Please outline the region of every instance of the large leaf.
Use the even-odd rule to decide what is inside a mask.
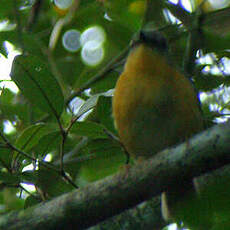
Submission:
[[[93,95],[95,96],[90,97],[80,108],[76,115],[78,117],[80,117],[91,109],[94,108],[97,103],[99,96],[100,95]]]
[[[50,197],[55,197],[64,193],[69,192],[72,190],[73,190],[73,186],[63,180],[63,178],[55,172],[48,169],[46,169],[42,167],[40,167],[40,168],[38,171],[38,179],[37,186],[39,186],[42,190],[42,191],[47,193]]]
[[[115,133],[116,133],[114,126],[114,121],[112,115],[112,97],[108,97],[102,96],[98,99],[98,101],[95,111],[96,109],[96,113],[98,120],[99,118],[100,123],[101,123],[109,130]]]
[[[96,139],[98,140],[93,140],[87,144],[84,148],[87,154],[93,155],[92,159],[85,161],[81,163],[81,168],[78,176],[80,185],[83,185],[80,183],[85,182],[90,182],[101,179],[116,172],[120,169],[121,166],[125,165],[126,160],[126,156],[120,146],[119,143],[112,141],[114,140],[106,139]]]
[[[101,125],[97,123],[89,121],[85,121],[81,122],[75,122],[70,130],[74,133],[80,136],[86,136],[95,139],[107,138],[107,136],[104,130],[104,127]]]
[[[38,156],[44,156],[48,153],[51,152],[55,152],[55,150],[57,150],[60,143],[61,143],[62,137],[60,131],[53,131],[49,133],[48,133],[41,138],[38,143],[34,148],[34,151],[40,155]]]
[[[53,127],[40,123],[41,124],[36,124],[29,127],[24,130],[23,131],[16,141],[15,145],[19,148],[25,150],[23,151],[28,151],[32,149],[35,145],[37,145],[41,138],[46,135],[52,131],[54,131]]]
[[[12,1],[5,0],[1,0],[1,6],[3,7],[0,7],[0,20],[6,19],[8,16],[9,15],[12,13],[13,13],[14,7],[14,2]]]
[[[0,181],[5,183],[6,184],[16,185],[19,184],[20,180],[20,177],[17,175],[6,172],[0,172]]]
[[[2,144],[1,142],[0,147],[1,145],[0,152],[0,166],[4,168],[6,167],[10,168],[11,167],[12,157],[13,157],[12,150],[8,148],[5,148],[5,144]]]
[[[38,107],[42,110],[47,112],[53,115],[57,118],[59,117],[63,110],[64,102],[64,98],[60,87],[57,81],[53,76],[49,70],[46,64],[37,57],[35,56],[26,56],[20,55],[15,58],[12,69],[11,74],[12,79],[17,85],[20,89],[24,95],[33,105]]]
[[[33,195],[29,195],[26,199],[25,201],[24,208],[27,208],[35,205],[43,201],[42,200],[40,197],[38,197]]]
[[[17,195],[19,191],[18,189],[14,188],[4,188],[2,192],[4,204],[4,207],[6,211],[17,210],[22,209],[24,205],[24,200],[18,197]]]

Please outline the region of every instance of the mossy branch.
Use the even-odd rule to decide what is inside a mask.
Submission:
[[[0,218],[0,229],[10,230],[17,229],[37,230],[42,229],[51,229],[55,230],[68,229],[83,229],[94,225],[110,217],[120,213],[152,197],[157,196],[168,189],[176,183],[178,187],[178,180],[182,182],[193,178],[221,167],[230,163],[230,122],[226,122],[209,129],[202,133],[197,135],[186,143],[183,143],[173,148],[167,149],[159,153],[147,161],[143,161],[132,167],[128,172],[124,170],[113,176],[108,177],[103,180],[93,183],[85,187],[63,195],[48,202],[29,208],[25,210],[12,212]]]

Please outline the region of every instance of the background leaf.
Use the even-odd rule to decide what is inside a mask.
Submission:
[[[38,57],[34,56],[24,56],[20,55],[15,58],[11,74],[12,79],[13,79],[27,99],[34,105],[47,112],[55,116],[55,117],[59,117],[63,111],[64,103],[64,98],[60,86],[47,67]]]

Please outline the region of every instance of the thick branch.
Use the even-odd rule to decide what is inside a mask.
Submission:
[[[138,205],[133,208],[123,212],[120,214],[106,220],[90,228],[87,229],[90,230],[100,230],[105,229],[122,230],[145,229],[162,230],[165,226],[169,224],[169,223],[165,221],[162,217],[161,212],[161,196],[157,196],[150,200],[142,203]]]
[[[213,217],[217,214],[222,217],[223,212],[229,214],[229,210],[230,206],[229,202],[230,198],[229,194],[230,182],[230,164],[225,166],[218,169],[202,175],[202,176],[195,178],[195,191],[193,186],[189,192],[190,198],[195,197],[198,199],[192,200],[192,208],[197,207],[197,206],[194,206],[194,200],[198,206],[199,213],[198,213],[196,209],[196,215],[201,214],[202,224],[202,229],[204,229],[204,225],[208,219],[210,226],[205,228],[208,229],[216,225],[219,228],[219,226],[224,219],[216,221],[217,220]],[[168,224],[162,217],[161,212],[161,196],[157,196],[152,199],[142,203],[129,210],[125,211],[120,214],[106,220],[88,229],[90,230],[109,229],[112,227],[113,230],[120,230],[122,225],[122,229],[127,230],[133,230],[135,225],[135,229],[149,229],[160,230]],[[191,207],[189,213],[189,217],[194,221],[194,217],[191,213]],[[181,216],[181,220],[185,221]]]
[[[175,184],[178,184],[178,180],[182,181],[199,176],[204,173],[230,163],[230,122],[228,122],[214,127],[191,139],[188,143],[184,143],[174,148],[163,151],[147,161],[143,161],[130,169],[128,173],[124,171],[114,176],[109,177],[78,190],[61,196],[49,202],[41,204],[23,211],[10,213],[0,218],[0,229],[10,230],[17,229],[51,229],[55,230],[68,229],[82,229],[97,224],[97,223],[136,205],[141,202],[159,194]]]

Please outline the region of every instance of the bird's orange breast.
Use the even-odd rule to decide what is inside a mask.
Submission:
[[[134,156],[150,156],[167,147],[178,143],[182,141],[203,129],[203,122],[196,95],[190,82],[185,76],[174,69],[169,65],[165,58],[145,45],[140,45],[132,51],[127,60],[124,71],[119,78],[116,85],[113,101],[113,114],[121,141],[124,145],[129,153]]]

